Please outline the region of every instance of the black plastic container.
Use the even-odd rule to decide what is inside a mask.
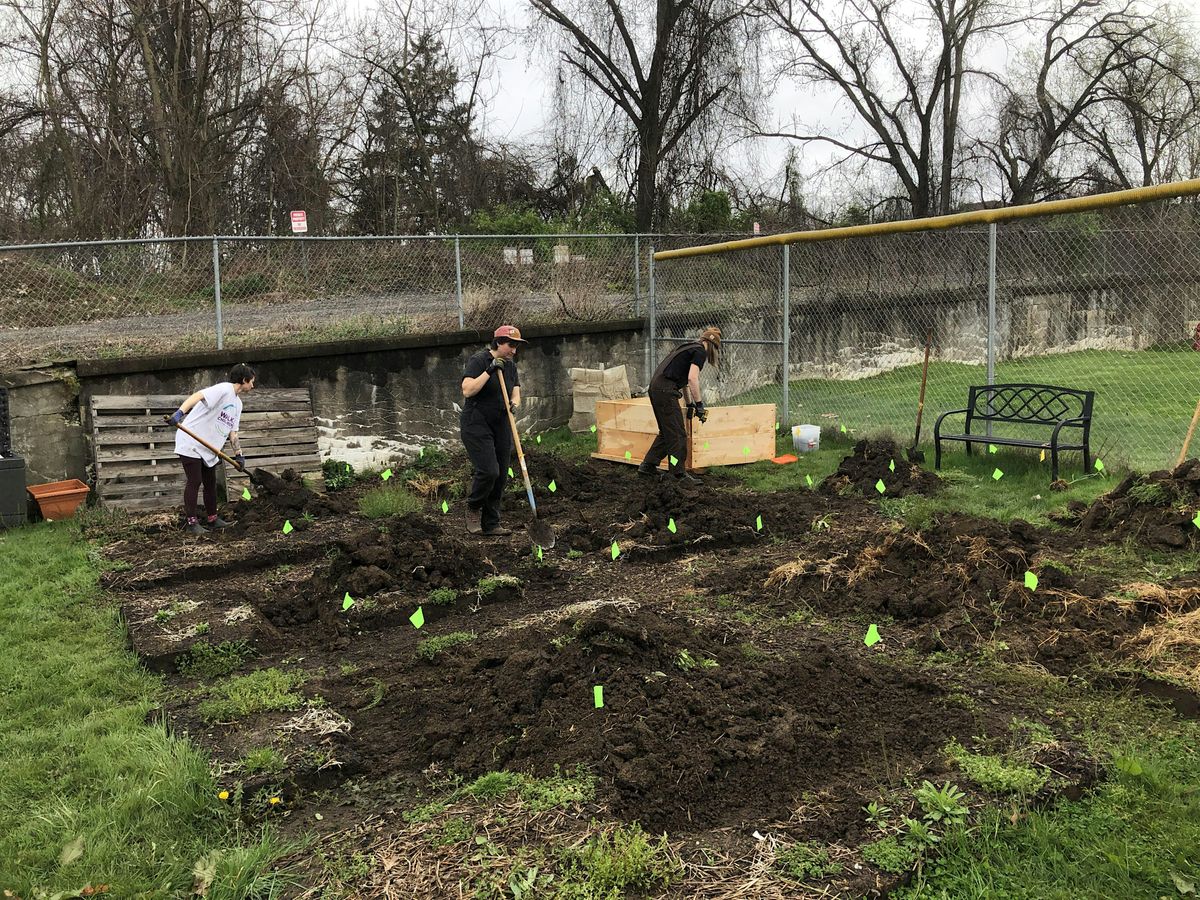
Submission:
[[[28,497],[26,490],[26,465],[23,457],[0,457],[0,527],[11,527],[23,525],[27,522]]]
[[[11,442],[11,424],[9,404],[9,397],[7,388],[0,387],[0,456],[7,458],[12,455]]]

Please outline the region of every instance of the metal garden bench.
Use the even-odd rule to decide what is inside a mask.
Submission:
[[[934,424],[935,468],[941,468],[942,441],[962,441],[969,456],[974,444],[989,444],[1050,450],[1053,479],[1058,480],[1058,455],[1060,451],[1082,451],[1084,470],[1088,470],[1091,462],[1089,444],[1094,392],[1042,384],[1014,383],[977,386],[970,387],[968,407],[942,413]],[[1048,440],[1041,440],[972,433],[972,427],[980,422],[1044,426],[1052,429]],[[966,413],[964,432],[955,434],[943,434],[941,430],[946,417]],[[1076,440],[1065,444],[1060,438],[1064,429],[1075,429],[1069,433]]]

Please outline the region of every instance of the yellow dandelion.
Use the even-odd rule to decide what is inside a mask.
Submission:
[[[270,797],[269,803],[272,805],[276,805],[281,802],[281,798],[277,796]]]
[[[219,799],[223,801],[228,800],[230,795],[228,790],[221,790],[218,795]]]

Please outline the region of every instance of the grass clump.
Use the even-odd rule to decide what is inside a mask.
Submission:
[[[476,586],[480,597],[485,598],[498,590],[505,589],[516,589],[521,587],[521,580],[515,576],[502,574],[482,578]]]
[[[719,663],[716,659],[705,657],[701,655],[693,655],[688,649],[684,648],[679,651],[676,656],[675,661],[676,666],[684,671],[691,671],[698,668],[703,669],[711,669],[719,667]]]
[[[596,778],[580,766],[565,775],[556,768],[555,775],[545,778],[523,777],[518,789],[522,799],[532,811],[537,812],[589,802],[595,798]]]
[[[1142,505],[1167,506],[1171,503],[1171,496],[1167,489],[1159,482],[1140,482],[1131,486],[1128,491],[1129,497]]]
[[[452,588],[444,587],[433,590],[428,594],[426,602],[431,605],[436,606],[447,606],[453,604],[458,597],[458,591]]]
[[[816,880],[827,877],[839,871],[841,866],[829,859],[828,851],[824,848],[811,843],[807,844],[797,844],[777,856],[775,864],[778,871],[791,880],[798,881]]]
[[[448,804],[445,800],[435,800],[402,812],[402,819],[407,823],[423,823],[431,821],[439,815],[446,811]]]
[[[522,776],[518,773],[505,770],[501,770],[485,773],[470,784],[461,789],[461,794],[465,796],[480,800],[494,800],[517,789],[521,782]]]
[[[214,645],[204,641],[194,644],[185,658],[178,665],[180,675],[200,680],[206,680],[226,676],[240,668],[253,653],[248,643],[243,640],[230,642],[226,641]]]
[[[301,673],[288,673],[274,667],[255,671],[244,676],[234,676],[215,683],[210,689],[208,698],[198,705],[197,712],[206,722],[224,721],[263,712],[295,710],[304,704],[304,699],[296,690],[306,681]]]
[[[282,753],[270,747],[264,747],[248,751],[243,758],[241,764],[244,771],[248,774],[276,774],[283,771],[286,765],[286,760]]]
[[[322,473],[327,490],[332,492],[344,489],[354,484],[357,479],[353,466],[346,462],[330,458],[323,461],[322,466]]]
[[[902,843],[896,836],[892,835],[866,845],[861,850],[864,860],[881,870],[893,874],[901,874],[911,868],[916,861],[918,855],[916,849]]]
[[[418,643],[416,653],[419,658],[429,661],[433,661],[439,653],[458,645],[468,643],[476,639],[478,635],[472,631],[455,631],[443,635],[422,640]]]
[[[359,511],[365,518],[380,518],[398,516],[419,512],[422,508],[422,501],[404,487],[397,485],[384,485],[367,492],[359,499]]]
[[[1044,770],[1040,772],[1026,765],[1007,762],[998,756],[972,753],[964,748],[956,741],[952,740],[945,749],[946,755],[953,760],[963,773],[987,792],[997,794],[1029,795],[1039,790],[1046,782],[1048,775]]]
[[[682,868],[671,853],[665,835],[657,841],[652,841],[639,825],[635,823],[600,832],[588,838],[580,847],[563,851],[561,856],[560,879],[556,900],[606,900],[626,896],[633,890],[642,891],[667,886],[680,876]]]
[[[431,839],[434,846],[447,846],[469,840],[474,834],[474,829],[470,822],[464,818],[456,816],[447,820],[442,827]]]

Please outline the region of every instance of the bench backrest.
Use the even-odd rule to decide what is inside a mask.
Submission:
[[[1068,418],[1083,418],[1089,421],[1080,425],[1086,428],[1091,422],[1094,392],[1050,385],[1026,383],[1011,383],[976,386],[970,388],[967,418],[967,430],[969,434],[972,419],[1006,422],[1051,425]]]

